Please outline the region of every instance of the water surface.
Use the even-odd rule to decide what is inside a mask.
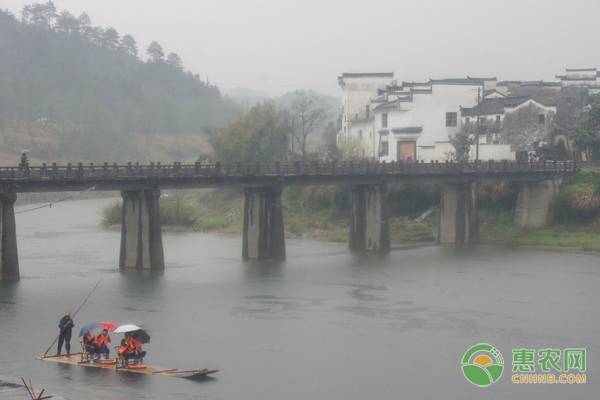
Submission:
[[[350,255],[345,245],[298,240],[287,241],[288,260],[280,263],[241,262],[241,238],[195,233],[163,234],[166,265],[164,274],[152,275],[117,270],[120,232],[103,230],[98,224],[101,207],[115,200],[104,199],[63,202],[49,209],[16,215],[22,280],[17,284],[0,284],[0,375],[31,377],[35,385],[72,399],[333,399],[518,399],[588,399],[600,393],[597,366],[600,362],[600,256],[591,254],[484,248],[464,253],[438,247],[397,250],[386,256]],[[96,318],[143,324],[152,334],[147,363],[167,367],[221,369],[216,378],[202,383],[164,377],[143,376],[35,361],[33,356],[43,352],[57,332],[56,324],[62,312],[76,307],[99,278],[101,286],[75,320],[79,324]],[[512,347],[588,347],[588,384],[579,386],[519,386],[511,384],[508,370],[499,382],[486,389],[473,387],[463,378],[459,362],[466,348],[479,341],[490,342],[502,351],[509,365]]]

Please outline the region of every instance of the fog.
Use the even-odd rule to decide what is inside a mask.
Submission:
[[[311,88],[324,93],[338,94],[336,76],[343,71],[394,71],[401,80],[414,80],[471,75],[492,75],[504,79],[551,79],[566,67],[600,66],[600,54],[597,50],[597,18],[600,13],[600,2],[593,0],[564,1],[560,2],[507,0],[503,1],[477,0],[450,1],[444,0],[402,1],[365,0],[296,1],[284,0],[156,1],[128,0],[55,0],[56,7],[78,14],[86,10],[95,25],[114,26],[121,34],[130,33],[139,41],[141,51],[153,40],[159,41],[166,50],[180,53],[186,66],[225,90],[241,87],[259,90],[271,95],[278,95],[297,88]],[[16,14],[31,0],[1,0],[0,5]]]

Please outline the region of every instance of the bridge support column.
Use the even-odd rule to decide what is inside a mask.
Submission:
[[[536,182],[529,182],[523,183],[518,195],[514,218],[516,226],[525,227],[542,227],[546,225],[550,222],[550,215],[552,204],[559,188],[560,182],[555,180],[550,179]]]
[[[159,217],[159,204],[160,190],[142,190],[140,191],[125,191],[121,192],[123,200],[122,209],[122,224],[119,268],[130,268],[160,270],[164,269],[164,256],[163,252],[161,228]]]
[[[378,184],[374,185],[356,185],[352,187],[351,196],[351,215],[349,245],[350,251],[363,252],[386,252],[390,250],[389,228],[386,199],[387,189],[384,184]]]
[[[267,187],[254,187],[245,189],[243,240],[242,256],[244,260],[253,259],[286,259],[282,205],[281,200],[281,187],[277,186],[269,186]]]
[[[16,225],[15,221],[14,204],[17,198],[16,193],[4,193],[0,195],[0,246],[0,280],[7,281],[18,281],[20,278],[17,246],[16,233]]]
[[[443,244],[454,244],[458,246],[466,244],[472,245],[479,243],[479,224],[477,211],[476,190],[476,184],[473,182],[461,182],[459,183],[446,183],[442,188],[440,207],[439,232],[438,241]]]

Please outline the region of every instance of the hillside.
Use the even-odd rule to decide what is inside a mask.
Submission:
[[[148,61],[140,59],[135,39],[130,35],[120,35],[114,28],[93,27],[87,14],[75,17],[65,11],[59,12],[49,3],[26,5],[20,18],[0,9],[0,130],[0,163],[11,162],[22,148],[30,148],[32,159],[107,160],[123,161],[129,158],[145,159],[150,155],[165,159],[175,156],[190,157],[207,150],[206,130],[222,125],[238,112],[238,106],[232,101],[224,98],[217,87],[201,80],[198,75],[185,70],[179,55],[171,53],[166,56],[158,43],[153,42],[147,51]]]

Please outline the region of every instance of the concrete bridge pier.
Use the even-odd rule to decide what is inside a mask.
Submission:
[[[160,191],[156,189],[149,190],[121,191],[123,201],[122,208],[122,224],[119,268],[132,268],[150,270],[164,270],[164,256],[163,252],[161,228],[159,216],[159,203]]]
[[[550,221],[551,207],[559,189],[560,184],[560,180],[549,179],[540,181],[523,183],[518,195],[514,218],[516,226],[532,228],[546,226]]]
[[[442,188],[441,197],[438,242],[444,244],[454,244],[457,246],[461,246],[465,244],[473,245],[479,243],[479,224],[477,211],[476,190],[476,182],[458,182],[444,184]]]
[[[390,249],[389,228],[386,199],[387,187],[383,184],[376,184],[372,185],[358,185],[352,186],[351,195],[351,215],[349,245],[350,251],[361,252],[388,252]]]
[[[281,186],[267,186],[265,187],[245,187],[244,214],[243,237],[243,243],[242,256],[244,260],[255,259],[286,259],[282,204],[281,201]]]
[[[0,196],[0,256],[0,280],[7,281],[18,281],[20,278],[16,234],[16,228],[14,208],[14,204],[17,198],[16,193],[2,193]]]

